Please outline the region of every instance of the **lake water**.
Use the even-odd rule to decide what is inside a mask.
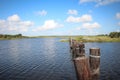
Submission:
[[[0,40],[0,80],[77,80],[76,77],[76,73],[74,67],[74,65],[71,59],[72,59],[72,57],[69,50],[69,44],[66,42],[60,42],[60,39],[58,38],[39,38],[37,39],[28,39],[10,40]],[[120,43],[85,43],[85,48],[87,56],[89,53],[89,48],[96,47],[97,47],[101,49],[101,53],[100,72],[100,80],[120,80]]]

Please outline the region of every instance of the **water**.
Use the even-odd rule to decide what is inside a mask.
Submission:
[[[69,52],[69,43],[59,42],[60,39],[56,38],[39,38],[37,39],[28,39],[10,40],[1,40],[0,43],[0,80],[76,80],[76,75],[73,63],[71,59],[73,59],[72,58]],[[120,43],[85,43],[85,48],[87,56],[89,53],[89,48],[95,47],[99,47],[101,49],[101,53],[100,72],[100,80],[120,80]]]
[[[100,68],[100,80],[120,80],[120,43],[116,42],[117,43],[85,43],[86,49],[85,47],[87,55],[89,54],[89,48],[95,47],[100,48],[101,52]]]
[[[71,58],[69,51],[69,47],[68,43],[63,43],[59,42],[59,39],[51,38],[43,38],[38,39],[28,39],[12,40],[8,40],[0,41],[0,80],[76,80],[76,76],[74,66],[72,61]]]

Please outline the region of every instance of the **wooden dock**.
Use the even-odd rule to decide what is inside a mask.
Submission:
[[[85,52],[85,48],[84,50],[85,46],[84,43],[80,42],[78,42],[75,40],[71,38],[69,40],[70,48],[70,52],[71,52],[74,64],[77,76],[77,79],[80,80],[99,80],[100,70],[99,72],[100,68],[100,49],[98,48],[90,48],[90,53],[89,57],[86,57]]]

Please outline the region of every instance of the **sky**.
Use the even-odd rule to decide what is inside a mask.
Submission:
[[[116,31],[120,32],[120,0],[0,0],[0,34],[18,34],[20,33],[27,36],[33,36],[52,35],[91,35],[108,34],[111,32]]]

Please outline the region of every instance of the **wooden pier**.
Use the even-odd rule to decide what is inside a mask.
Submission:
[[[90,53],[89,57],[86,57],[85,52],[85,48],[84,50],[85,46],[82,42],[78,42],[75,40],[71,38],[69,40],[70,47],[70,51],[72,55],[72,57],[74,64],[77,76],[77,79],[80,80],[99,80],[100,70],[99,72],[100,68],[100,49],[98,48],[90,48]]]

